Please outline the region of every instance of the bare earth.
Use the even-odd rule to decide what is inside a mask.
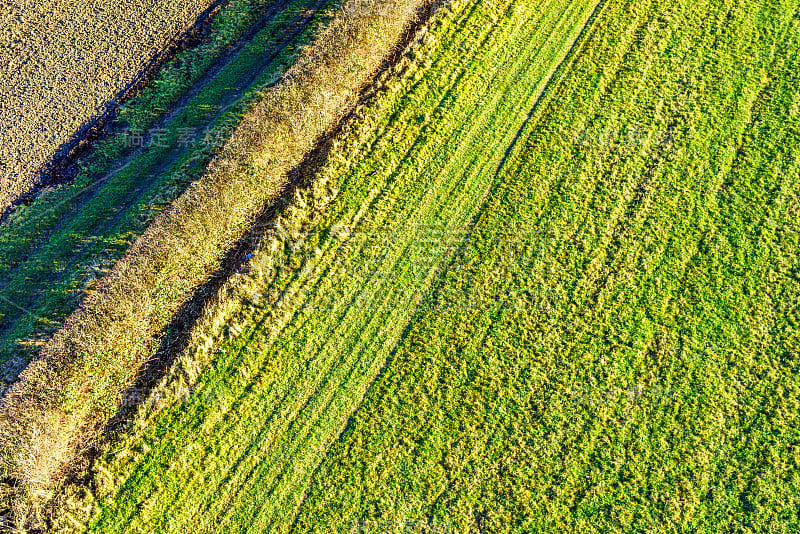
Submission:
[[[39,169],[88,121],[102,112],[104,104],[133,80],[148,60],[164,47],[171,38],[191,25],[214,0],[183,0],[178,3],[155,0],[0,0],[0,215],[20,195],[32,189]]]

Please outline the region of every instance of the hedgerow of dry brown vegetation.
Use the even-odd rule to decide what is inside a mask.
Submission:
[[[118,407],[124,389],[133,383],[141,366],[152,357],[159,343],[158,339],[174,313],[218,267],[226,249],[234,245],[257,215],[276,198],[286,181],[287,172],[299,163],[318,138],[333,126],[355,102],[360,91],[415,18],[425,0],[348,0],[329,24],[319,32],[314,42],[300,53],[295,64],[243,121],[220,155],[210,165],[205,176],[174,203],[133,246],[102,283],[99,291],[87,300],[43,350],[0,404],[0,465],[2,475],[16,484],[16,514],[23,515],[49,499],[75,457],[94,440]]]

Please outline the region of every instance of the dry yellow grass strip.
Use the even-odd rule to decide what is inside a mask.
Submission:
[[[425,0],[348,0],[329,24],[299,56],[296,63],[241,124],[221,155],[212,162],[204,178],[178,199],[137,242],[103,282],[99,291],[85,302],[25,372],[0,405],[0,459],[3,476],[19,483],[18,512],[47,500],[78,453],[95,439],[109,417],[117,411],[123,390],[135,380],[138,370],[156,351],[159,336],[181,304],[216,270],[225,250],[234,244],[261,210],[275,199],[285,184],[287,171],[296,166],[318,138],[337,123],[357,98],[360,90],[416,17]]]

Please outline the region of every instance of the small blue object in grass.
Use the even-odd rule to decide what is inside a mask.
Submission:
[[[248,253],[245,255],[245,259],[250,259],[252,257],[252,253]]]

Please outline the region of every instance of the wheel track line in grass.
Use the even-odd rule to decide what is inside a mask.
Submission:
[[[474,157],[475,160],[480,160],[481,156],[481,155],[476,153],[476,154]],[[475,122],[477,123],[481,123],[484,121],[479,120]],[[442,259],[442,263],[443,262],[447,259],[443,257]],[[455,204],[459,204],[459,202],[455,202]],[[490,108],[493,106],[487,106]],[[457,158],[452,158],[455,159],[459,159]],[[474,161],[473,164],[475,163]],[[465,194],[467,193],[462,193]]]
[[[393,260],[388,257],[389,252],[388,251],[381,260],[385,265],[388,260],[390,265],[396,262],[402,255],[404,250],[406,249],[414,243],[414,238],[411,234],[416,224],[412,222],[415,218],[414,216],[410,217],[404,216],[400,219],[405,222],[401,222],[404,226],[404,231],[398,232],[402,235],[409,235],[409,240],[403,249],[398,249]],[[373,291],[368,287],[373,277],[371,276],[367,284],[355,295],[355,299],[352,303],[353,306],[359,302],[359,297],[363,295],[367,298],[370,298],[367,296],[374,293],[379,294],[384,294],[380,291]],[[448,174],[454,165],[453,162],[459,159],[456,155],[450,158],[445,170],[441,171],[442,174]],[[469,145],[468,140],[458,142],[460,143],[454,149],[457,155],[459,153]],[[479,124],[483,121],[471,119],[469,122],[475,123],[467,130],[475,130],[474,124]],[[412,202],[410,198],[406,203],[409,204],[415,204],[423,201],[417,199]],[[474,137],[474,133],[467,133],[467,138],[470,139]],[[384,281],[382,287],[384,287],[388,284]],[[441,183],[436,189],[443,187]],[[405,195],[399,195],[401,196],[405,198]],[[345,319],[343,315],[341,319]],[[355,308],[360,310],[360,307]],[[367,303],[361,302],[363,304]]]
[[[254,457],[245,450],[239,457],[240,460],[246,457],[250,460],[249,464],[255,462]],[[293,412],[297,415],[305,411],[305,407],[300,406]],[[234,496],[230,491],[227,495],[227,501],[234,500]],[[323,384],[315,386],[315,391],[319,391],[320,389],[324,389]],[[314,396],[312,391],[310,396],[306,398],[305,404],[308,405],[310,398]],[[256,464],[250,470],[251,474],[255,469],[259,468],[257,461]],[[330,373],[324,371],[320,371],[320,376],[325,376]],[[285,405],[285,402],[280,402],[275,405],[278,406]],[[278,432],[275,437],[282,435],[286,432]],[[296,421],[297,417],[293,417],[291,421]],[[291,426],[294,422],[287,423]],[[267,427],[267,422],[262,425]],[[256,445],[251,445],[251,449]],[[253,440],[248,440],[246,441],[250,442]],[[247,474],[244,478],[248,478]],[[332,400],[329,402],[333,402],[333,398]],[[240,485],[239,487],[243,489]]]
[[[542,83],[541,88],[537,93],[535,97],[535,103],[524,120],[523,124],[516,133],[511,143],[507,148],[499,164],[495,173],[495,178],[499,174],[508,156],[511,152],[519,139],[522,131],[530,118],[533,115],[541,96],[548,86],[550,80],[555,72],[562,66],[574,49],[579,39],[583,35],[602,2],[598,2],[590,12],[589,16],[581,26],[568,49],[559,62],[554,65],[547,74]],[[374,380],[370,385],[365,393],[365,398],[374,383]],[[408,332],[409,322],[403,330]],[[402,344],[402,337],[398,340],[397,345]],[[451,257],[455,256],[459,251],[457,251]],[[442,262],[447,261],[443,257]],[[459,249],[464,246],[463,242]],[[489,194],[487,189],[486,194]],[[482,208],[477,213],[479,214]]]
[[[600,90],[596,90],[594,94],[598,94],[602,93],[607,95],[609,90],[610,91],[614,84],[604,84]],[[646,17],[642,18],[644,15],[640,14],[637,18],[637,20],[641,20],[643,25],[647,25],[649,21]],[[557,187],[556,192],[551,194],[551,202],[560,198]],[[617,63],[612,67],[615,72],[619,73],[622,64]],[[563,180],[567,179],[571,175],[568,173],[562,177],[562,183],[564,183]],[[615,56],[620,57],[625,54],[616,53]],[[633,25],[628,26],[633,28]],[[555,98],[555,95],[552,96]],[[591,177],[588,179],[592,179]]]
[[[508,146],[496,169],[495,178],[499,176],[505,165],[508,159],[514,150],[523,133],[537,110],[543,96],[549,89],[551,81],[556,72],[569,62],[576,52],[576,47],[584,41],[582,39],[592,25],[592,23],[598,16],[599,11],[606,0],[597,0],[588,17],[584,22],[568,49],[561,59],[547,74],[541,84],[541,88],[534,102],[529,111],[517,130],[512,141]]]
[[[457,75],[453,78],[449,86],[441,91],[442,97],[432,111],[435,112],[440,109],[445,109],[444,106],[454,101],[454,97],[452,94],[453,88],[459,86],[471,73],[465,68],[460,68]],[[384,185],[366,205],[362,206],[358,214],[350,217],[345,221],[348,227],[358,228],[362,225],[361,214],[366,213],[368,209],[375,209],[378,203],[388,199],[379,197],[379,194],[388,192],[389,184],[384,183]],[[404,153],[397,164],[393,166],[392,172],[395,173],[413,158],[418,150],[425,150],[425,145],[420,145],[419,141],[415,139]],[[491,34],[488,31],[481,40],[481,44],[471,46],[470,53],[472,58],[481,47],[487,44]],[[465,113],[458,118],[462,121],[461,129],[470,122],[469,116]],[[459,141],[456,139],[451,139],[447,142],[455,144]],[[411,90],[414,91],[418,84],[414,84]],[[477,5],[473,4],[475,10],[477,10]],[[435,166],[432,162],[428,166]],[[393,196],[387,200],[394,200]],[[413,113],[409,109],[408,114]],[[348,240],[352,237],[348,235]]]
[[[503,171],[508,158],[512,153],[525,129],[528,125],[543,101],[549,104],[550,99],[556,98],[555,94],[551,95],[551,91],[556,91],[558,87],[554,87],[551,82],[555,74],[563,69],[577,54],[576,46],[581,42],[581,38],[585,36],[588,31],[593,28],[592,23],[598,16],[603,5],[602,1],[596,3],[593,9],[568,49],[558,64],[548,73],[546,82],[542,87],[532,104],[529,112],[517,132],[512,142],[507,149],[496,171],[496,178]],[[616,69],[620,68],[617,64]]]
[[[339,387],[334,388],[326,387],[324,382],[317,386],[316,391],[330,391],[335,393],[330,398],[325,405],[320,407],[315,410],[318,415],[308,420],[305,425],[307,429],[303,439],[307,440],[312,438],[309,433],[320,426],[318,421],[322,414],[329,414],[332,406],[336,403],[341,403],[341,393],[337,396],[336,392],[342,392],[341,384],[348,384],[353,382],[353,377],[363,375],[360,368],[369,362],[362,356],[360,362],[351,365],[349,370],[342,370],[346,371],[346,375],[343,379],[339,380]],[[291,494],[292,488],[287,489],[284,484],[279,486],[277,480],[282,480],[292,465],[287,465],[279,475],[270,476],[266,479],[277,481],[272,484],[268,496],[273,496],[275,492],[281,489],[283,490],[284,498],[288,497],[287,492]],[[336,441],[336,436],[342,432],[347,424],[348,417],[342,419],[338,419],[339,432],[335,432],[326,439]],[[380,359],[377,360],[373,359],[372,367],[377,367],[377,369],[367,375],[374,377],[378,375],[380,370],[384,364]],[[360,401],[355,400],[348,412],[351,413],[360,405]],[[314,473],[319,467],[321,458],[314,467]],[[374,379],[368,379],[366,385],[368,386]],[[310,483],[313,479],[313,472],[308,479]],[[365,347],[361,351],[363,354],[368,347]],[[299,482],[305,489],[307,485]],[[304,488],[301,494],[305,495],[306,492]],[[331,373],[323,373],[326,377]],[[298,448],[302,444],[298,444],[294,447]],[[357,400],[360,395],[356,395]],[[259,467],[263,470],[263,465]],[[303,407],[301,410],[306,411]],[[273,524],[270,520],[269,524]],[[361,395],[362,400],[364,395]]]
[[[331,379],[331,367],[320,372],[322,380],[314,389],[311,395],[306,398],[304,405],[298,408],[296,412],[298,416],[307,412],[309,405],[312,399],[316,402],[321,391],[340,391],[340,388],[332,388],[326,386],[327,381]],[[359,362],[354,363],[349,366],[349,370],[343,369],[335,371],[337,375],[343,371],[347,372],[347,376],[337,382],[344,384],[352,382],[352,378],[358,369],[366,364],[369,360],[364,357],[370,347],[362,346],[367,342],[361,342],[361,347],[357,349],[359,354]],[[330,407],[336,402],[338,397],[334,394],[330,398],[324,406],[315,409],[316,415],[311,418],[309,422],[304,425],[306,429],[302,439],[309,439],[309,432],[320,425],[316,422],[323,413],[328,413]],[[288,466],[283,469],[281,474],[267,477],[268,480],[277,480],[283,478],[287,471],[292,466]],[[381,318],[375,317],[372,322],[382,324],[384,329],[392,321],[384,322]],[[277,490],[276,483],[271,485],[270,495]],[[331,363],[336,364],[336,358],[333,358]],[[369,331],[373,330],[372,326],[367,328]],[[259,469],[263,469],[263,466],[258,466]],[[295,448],[300,447],[298,443]],[[340,350],[335,353],[342,353]]]
[[[476,211],[469,226],[472,229],[485,208],[488,197],[493,189],[499,185],[497,181],[509,157],[512,153],[531,119],[535,115],[544,94],[549,90],[552,77],[568,62],[576,47],[596,16],[604,0],[599,0],[591,10],[578,31],[573,37],[566,51],[547,73],[540,85],[539,90],[534,93],[531,99],[532,103],[528,106],[529,110],[507,147],[496,167],[493,180],[485,191],[479,204],[480,208]],[[471,238],[467,235],[462,246]]]
[[[482,120],[476,120],[467,116],[462,125],[455,129],[459,131],[466,129],[470,131],[466,135],[471,139],[477,134],[469,133],[474,131],[477,124],[482,124]],[[402,215],[400,224],[404,224],[406,232],[399,232],[403,235],[409,233],[417,225],[411,222],[414,219]],[[457,147],[453,149],[457,154],[466,149],[469,145],[468,140],[457,141]],[[460,159],[454,156],[449,158],[447,163],[445,164],[446,168],[451,169],[454,165],[454,161]],[[428,164],[432,169],[437,166],[434,161]],[[418,201],[412,202],[409,198],[405,204],[413,204]],[[381,261],[386,262],[388,251],[384,256]],[[370,292],[365,288],[360,292],[364,294]],[[448,150],[440,150],[440,152],[447,153],[452,152]],[[380,200],[376,198],[372,203],[376,203]],[[392,195],[399,196],[405,199],[405,195]],[[415,158],[420,156],[413,152]],[[451,141],[456,137],[450,136]],[[488,86],[491,86],[491,82],[489,82]],[[410,240],[409,244],[414,242]],[[475,156],[476,160],[479,157]]]
[[[227,503],[242,489],[240,485],[232,487],[231,479],[237,474],[238,466],[247,460],[252,462],[260,456],[254,453],[266,448],[260,437],[275,433],[275,429],[270,426],[271,422],[283,419],[284,410],[279,409],[287,404],[287,400],[293,397],[295,393],[290,382],[281,383],[283,393],[279,402],[271,403],[272,407],[261,405],[258,414],[265,408],[269,411],[269,415],[261,420],[255,425],[251,424],[245,417],[253,412],[254,406],[244,404],[244,394],[237,399],[236,403],[244,412],[244,417],[237,417],[235,424],[241,427],[255,429],[255,440],[252,435],[248,440],[237,439],[239,443],[244,444],[244,450],[237,451],[231,463],[225,462],[225,473],[221,480],[217,481],[213,488],[206,482],[205,487],[205,493],[204,506],[195,512],[204,515],[212,515],[216,517],[218,512],[211,510],[212,505],[222,509],[228,509]],[[187,485],[183,489],[179,488],[167,504],[162,507],[167,510],[178,505],[183,501],[183,497],[190,494]],[[225,499],[214,502],[213,497],[225,494]],[[191,496],[195,502],[195,506],[199,504],[196,493]],[[204,461],[210,456],[211,452],[207,450],[203,457]],[[294,367],[299,369],[303,365],[298,361]],[[281,424],[291,425],[291,420]],[[292,375],[286,374],[286,381]],[[236,436],[241,436],[242,432],[237,432]],[[224,487],[225,491],[220,493]]]

